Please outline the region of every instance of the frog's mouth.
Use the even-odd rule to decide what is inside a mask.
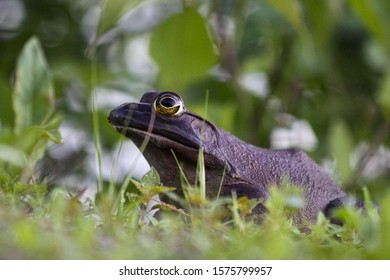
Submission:
[[[186,120],[186,116],[184,113],[182,116],[173,118],[169,117],[163,117],[158,115],[153,112],[149,103],[125,103],[111,111],[109,115],[108,120],[119,133],[135,141],[138,146],[139,139],[135,139],[138,138],[145,139],[150,142],[161,148],[174,148],[178,145],[192,149],[198,150],[201,145],[200,139],[195,134],[192,130],[190,123]]]
[[[158,147],[162,149],[175,149],[179,146],[186,149],[190,149],[195,151],[199,148],[190,146],[188,144],[177,141],[165,136],[146,131],[132,127],[125,127],[113,125],[114,128],[121,134],[129,138],[134,141],[137,146],[141,146],[143,142],[153,144]]]

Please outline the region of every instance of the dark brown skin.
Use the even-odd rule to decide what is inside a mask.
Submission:
[[[129,103],[123,104],[112,111],[109,116],[109,121],[119,133],[129,137],[139,148],[146,139],[147,144],[143,153],[150,165],[155,167],[159,173],[163,184],[181,190],[179,171],[173,153],[175,154],[182,166],[190,182],[195,182],[197,161],[200,147],[203,147],[206,171],[206,195],[213,198],[219,193],[225,196],[231,195],[233,191],[239,196],[245,196],[252,198],[267,199],[269,195],[269,188],[273,185],[280,186],[286,179],[294,185],[302,188],[305,200],[305,206],[292,217],[298,224],[307,221],[315,221],[320,210],[328,214],[332,209],[343,204],[346,199],[346,195],[332,179],[325,174],[323,170],[302,151],[297,149],[277,150],[272,150],[261,148],[248,144],[199,116],[187,110],[179,95],[169,92],[160,93],[155,91],[145,92],[140,103]],[[254,210],[260,216],[264,213],[265,208],[261,205]],[[223,179],[222,189],[219,188]]]

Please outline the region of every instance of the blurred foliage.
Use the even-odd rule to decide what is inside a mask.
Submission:
[[[269,212],[261,226],[252,222],[248,211],[257,204],[247,199],[223,199],[200,201],[195,194],[183,203],[180,209],[164,203],[159,205],[160,215],[158,220],[148,216],[149,211],[145,203],[151,200],[151,193],[160,192],[155,187],[159,182],[153,171],[138,183],[150,190],[145,193],[128,193],[130,199],[127,203],[120,199],[121,194],[111,193],[95,203],[89,200],[80,203],[79,194],[71,195],[58,188],[46,195],[45,186],[37,184],[14,184],[0,190],[0,259],[15,259],[304,259],[390,259],[389,251],[389,215],[390,195],[381,199],[380,206],[383,211],[380,217],[376,209],[368,207],[366,216],[352,207],[344,209],[338,213],[338,218],[344,222],[344,226],[332,225],[323,215],[319,216],[316,224],[308,225],[306,233],[301,233],[287,216],[298,209],[294,197],[275,188],[271,192],[271,198],[266,202]]]
[[[136,254],[149,246],[147,235],[155,239],[158,232],[171,244],[176,240],[169,235],[172,231],[183,237],[173,248],[186,248],[180,257],[179,249],[172,251],[171,258],[190,258],[190,253],[201,244],[193,258],[247,258],[389,258],[381,248],[388,248],[388,203],[390,179],[389,122],[390,118],[390,5],[388,0],[241,0],[186,0],[148,0],[144,1],[98,0],[0,0],[0,169],[1,229],[0,246],[12,246],[19,243],[32,247],[32,252],[15,251],[15,257],[35,258],[51,256],[61,258],[73,257],[88,258],[94,255],[73,255],[72,249],[91,239],[103,246],[113,246],[106,257],[149,257]],[[137,223],[138,212],[124,214],[119,218],[127,220],[115,229],[119,242],[114,246],[106,235],[95,236],[95,217],[84,219],[84,210],[76,211],[75,227],[86,224],[82,231],[75,231],[76,240],[68,239],[65,232],[56,231],[52,244],[34,244],[34,234],[47,235],[40,228],[46,226],[45,215],[51,212],[53,228],[65,226],[69,221],[59,217],[71,207],[60,191],[52,193],[46,205],[45,195],[35,195],[30,201],[43,207],[27,206],[34,210],[28,222],[22,223],[26,215],[15,192],[19,189],[45,189],[46,185],[36,178],[54,173],[54,179],[81,174],[73,187],[81,189],[86,184],[82,179],[95,181],[105,169],[92,171],[87,157],[102,152],[102,163],[106,152],[111,153],[117,147],[118,137],[106,120],[109,111],[124,100],[137,100],[143,92],[150,89],[180,91],[188,108],[208,117],[212,121],[248,142],[265,147],[273,146],[271,135],[278,128],[291,129],[295,120],[307,120],[318,139],[318,145],[308,152],[319,163],[330,161],[335,163],[335,174],[345,189],[359,196],[362,186],[367,186],[374,201],[381,202],[383,214],[380,221],[374,217],[357,218],[352,209],[346,209],[347,227],[334,229],[321,217],[308,238],[303,238],[288,226],[281,227],[287,232],[284,247],[272,254],[272,248],[260,247],[275,241],[275,224],[261,228],[245,225],[245,242],[223,255],[207,255],[214,246],[233,245],[243,233],[219,224],[211,233],[207,224],[193,228],[188,237],[184,235],[185,229],[176,221],[177,228],[169,228],[170,215],[156,227],[128,227]],[[58,145],[47,147],[61,141],[59,127],[74,129],[62,139],[64,146],[71,142],[75,146],[54,156]],[[133,255],[120,253],[124,243],[135,248]],[[152,257],[161,257],[168,251],[161,243]],[[46,164],[36,170],[36,164],[46,151]],[[124,232],[133,234],[135,229],[140,234],[130,240],[122,237]],[[12,232],[16,232],[10,244],[4,241]],[[353,220],[352,228],[360,230],[357,236],[347,225]],[[111,217],[112,211],[95,210]],[[335,234],[344,242],[339,243],[333,238]],[[203,109],[208,95],[208,111]],[[96,257],[103,252],[92,249]],[[93,134],[97,149],[93,150]],[[138,199],[132,209],[138,209]],[[313,249],[323,243],[323,249]]]
[[[34,169],[36,164],[43,156],[50,142],[61,143],[61,137],[58,129],[61,119],[53,114],[54,108],[54,95],[52,82],[50,76],[50,72],[48,68],[39,43],[35,37],[28,41],[23,49],[16,66],[15,77],[15,88],[13,94],[13,107],[15,114],[14,130],[5,129],[0,136],[0,168],[1,183],[4,184],[8,181],[13,180],[19,180],[27,183],[30,179],[34,179]]]
[[[216,55],[213,49],[212,43],[206,29],[203,19],[196,9],[188,8],[182,13],[171,17],[162,23],[152,34],[150,50],[152,56],[158,65],[160,77],[159,82],[160,86],[166,88],[172,88],[173,91],[182,91],[188,83],[205,74],[216,62]]]

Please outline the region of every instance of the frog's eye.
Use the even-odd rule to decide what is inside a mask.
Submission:
[[[169,116],[178,116],[182,113],[184,106],[184,105],[181,99],[178,95],[171,93],[163,93],[155,100],[154,104],[154,108],[156,112],[162,115]]]

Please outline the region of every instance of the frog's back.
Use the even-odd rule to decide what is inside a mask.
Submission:
[[[320,211],[325,211],[333,205],[338,206],[344,203],[346,199],[346,195],[335,181],[317,164],[305,153],[301,150],[297,149],[289,149],[285,150],[262,150],[263,156],[266,161],[262,166],[257,173],[258,179],[264,183],[275,183],[281,185],[285,179],[292,183],[295,186],[302,188],[305,200],[305,205],[298,215],[302,215],[302,218],[314,221]]]

